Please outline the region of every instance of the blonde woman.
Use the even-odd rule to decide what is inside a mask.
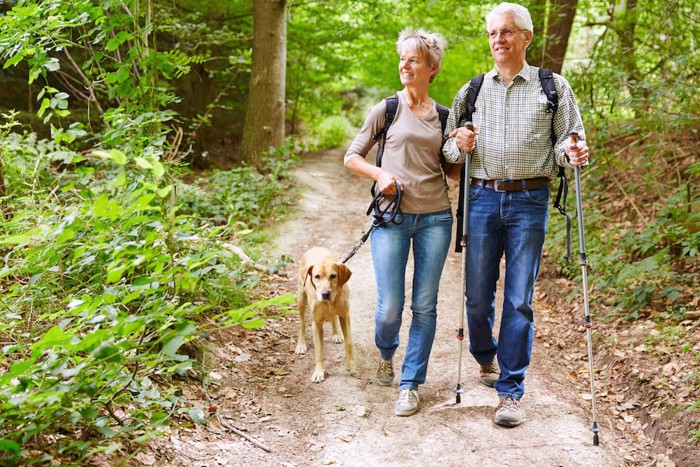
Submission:
[[[443,140],[442,128],[435,102],[429,95],[429,87],[441,68],[445,43],[442,36],[422,30],[404,29],[396,42],[399,57],[398,70],[403,89],[397,93],[398,105],[394,120],[387,132],[381,167],[367,162],[365,158],[375,144],[374,135],[385,126],[386,101],[382,101],[371,109],[344,158],[345,166],[360,177],[374,180],[378,189],[390,200],[400,186],[402,194],[398,223],[389,223],[372,231],[371,248],[377,288],[377,302],[375,312],[375,342],[380,354],[377,383],[384,386],[392,385],[394,380],[393,357],[399,344],[399,336],[405,299],[406,267],[410,250],[414,259],[411,305],[412,315],[407,344],[399,382],[399,395],[395,408],[396,416],[409,416],[417,411],[419,402],[418,386],[425,382],[428,363],[436,328],[438,285],[450,244],[453,218],[446,185],[440,163],[440,153]]]

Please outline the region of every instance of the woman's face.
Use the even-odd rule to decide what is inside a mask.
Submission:
[[[426,87],[429,85],[431,76],[436,72],[437,66],[429,66],[427,57],[413,50],[406,50],[400,54],[399,71],[401,83],[405,86],[422,87]]]

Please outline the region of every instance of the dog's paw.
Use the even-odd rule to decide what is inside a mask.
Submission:
[[[345,364],[347,370],[350,374],[354,376],[356,373],[356,366],[354,362],[355,361],[346,361]]]
[[[333,334],[332,338],[332,342],[336,344],[342,343],[344,342],[344,338],[342,334]]]
[[[298,342],[298,343],[295,350],[296,354],[297,354],[301,355],[306,353],[307,349],[306,343],[304,342]]]
[[[315,369],[315,370],[310,378],[312,382],[317,383],[324,381],[325,377],[325,373],[323,369]]]

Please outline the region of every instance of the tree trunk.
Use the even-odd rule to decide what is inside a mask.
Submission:
[[[535,39],[528,53],[528,62],[532,65],[550,69],[557,73],[561,72],[569,40],[578,0],[549,0],[549,11],[545,14],[547,0],[537,0],[531,8],[535,30]],[[546,24],[546,33],[541,33]],[[537,36],[538,32],[543,35],[539,39]]]
[[[550,4],[550,11],[548,16],[546,45],[541,67],[552,69],[555,73],[561,73],[576,10],[578,0],[552,0]]]
[[[619,58],[622,70],[627,74],[627,83],[630,94],[636,99],[641,99],[642,101],[648,97],[643,91],[640,94],[639,82],[641,81],[639,70],[636,63],[635,43],[637,20],[637,0],[627,0],[625,3],[625,9],[621,19],[621,22],[615,29],[620,41]]]
[[[286,0],[255,0],[253,10],[254,32],[253,43],[252,70],[249,85],[249,95],[241,151],[242,161],[254,166],[261,166],[262,155],[273,147],[283,145],[285,134],[285,82],[286,60]]]

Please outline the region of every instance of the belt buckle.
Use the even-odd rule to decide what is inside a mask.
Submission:
[[[500,188],[501,183],[505,183],[509,181],[507,180],[503,180],[495,179],[493,182],[494,191],[499,192],[505,192],[506,190]]]

